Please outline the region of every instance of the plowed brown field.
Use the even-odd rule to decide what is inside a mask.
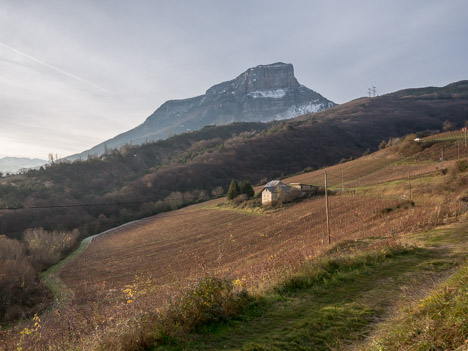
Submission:
[[[326,233],[325,210],[323,197],[304,201],[273,213],[261,216],[233,211],[210,209],[196,206],[153,217],[110,232],[94,239],[89,248],[77,259],[65,266],[60,275],[61,280],[74,292],[74,304],[87,305],[99,299],[102,291],[106,290],[106,301],[123,304],[123,288],[134,281],[135,275],[150,276],[160,288],[160,298],[167,296],[175,286],[179,287],[206,272],[223,275],[233,279],[242,277],[248,285],[278,268],[296,264],[328,247],[328,242],[322,243]],[[392,199],[357,197],[350,195],[330,196],[331,232],[333,242],[371,236],[388,236],[390,227],[393,235],[411,229],[419,222],[415,219],[424,217],[422,212],[429,210],[422,206],[406,210],[404,219],[400,213],[382,214],[384,208],[394,207],[402,201]]]

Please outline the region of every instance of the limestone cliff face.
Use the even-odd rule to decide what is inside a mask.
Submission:
[[[241,121],[267,121],[291,118],[304,114],[316,112],[333,107],[335,104],[314,91],[298,83],[294,75],[294,69],[292,64],[276,63],[268,65],[261,65],[249,69],[232,80],[218,84],[208,89],[204,95],[187,99],[167,101],[162,105],[139,126],[133,129],[105,142],[108,148],[114,148],[119,147],[127,143],[140,144],[144,142],[167,138],[169,133],[176,134],[199,129],[207,125],[218,125]],[[81,154],[84,158],[88,154],[101,154],[105,148],[103,143]]]
[[[241,99],[250,93],[257,91],[273,91],[279,89],[295,89],[300,86],[294,75],[294,70],[292,64],[276,63],[277,64],[266,65],[262,65],[249,69],[233,80],[221,83],[214,86],[207,90],[206,95],[210,95],[221,94],[227,92],[233,92],[235,96]]]

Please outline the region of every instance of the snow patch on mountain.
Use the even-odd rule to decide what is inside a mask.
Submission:
[[[330,102],[324,103],[318,103],[318,101],[313,101],[299,106],[293,105],[284,112],[280,114],[278,114],[273,118],[276,120],[280,120],[293,118],[299,116],[310,113],[315,113],[330,108],[334,106],[334,104]]]
[[[282,98],[286,95],[286,91],[283,89],[274,89],[276,90],[256,91],[252,92],[246,95],[247,96],[254,98],[271,98],[278,99]]]

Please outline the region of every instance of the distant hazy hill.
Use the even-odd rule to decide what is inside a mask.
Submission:
[[[161,106],[139,126],[79,154],[67,158],[72,160],[80,157],[86,159],[88,155],[102,154],[105,148],[104,143],[109,148],[117,148],[127,143],[137,144],[166,138],[170,135],[196,130],[208,125],[222,125],[242,121],[254,122],[289,119],[300,115],[324,110],[336,105],[314,91],[298,83],[294,75],[293,65],[281,63],[267,65],[261,65],[249,69],[233,80],[218,84],[208,89],[204,95],[187,99],[167,101]]]
[[[5,173],[15,173],[22,169],[25,169],[39,167],[47,163],[47,161],[35,158],[33,159],[27,158],[9,157],[0,158],[0,172]]]

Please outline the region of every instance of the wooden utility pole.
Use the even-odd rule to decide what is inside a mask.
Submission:
[[[442,149],[441,152],[441,168],[444,169],[444,149]]]
[[[460,158],[460,148],[459,141],[457,141],[457,160],[461,159]]]
[[[342,170],[341,174],[341,178],[342,192],[344,192],[344,175]]]
[[[408,178],[409,194],[409,201],[412,202],[412,192],[411,183],[410,176],[410,172],[408,172]]]
[[[465,127],[464,130],[464,136],[465,146],[467,146],[467,133],[468,127]]]
[[[325,176],[325,196],[326,214],[326,220],[327,228],[328,242],[329,246],[331,244],[330,225],[329,207],[328,198],[327,179],[327,173],[326,170],[324,174]]]

